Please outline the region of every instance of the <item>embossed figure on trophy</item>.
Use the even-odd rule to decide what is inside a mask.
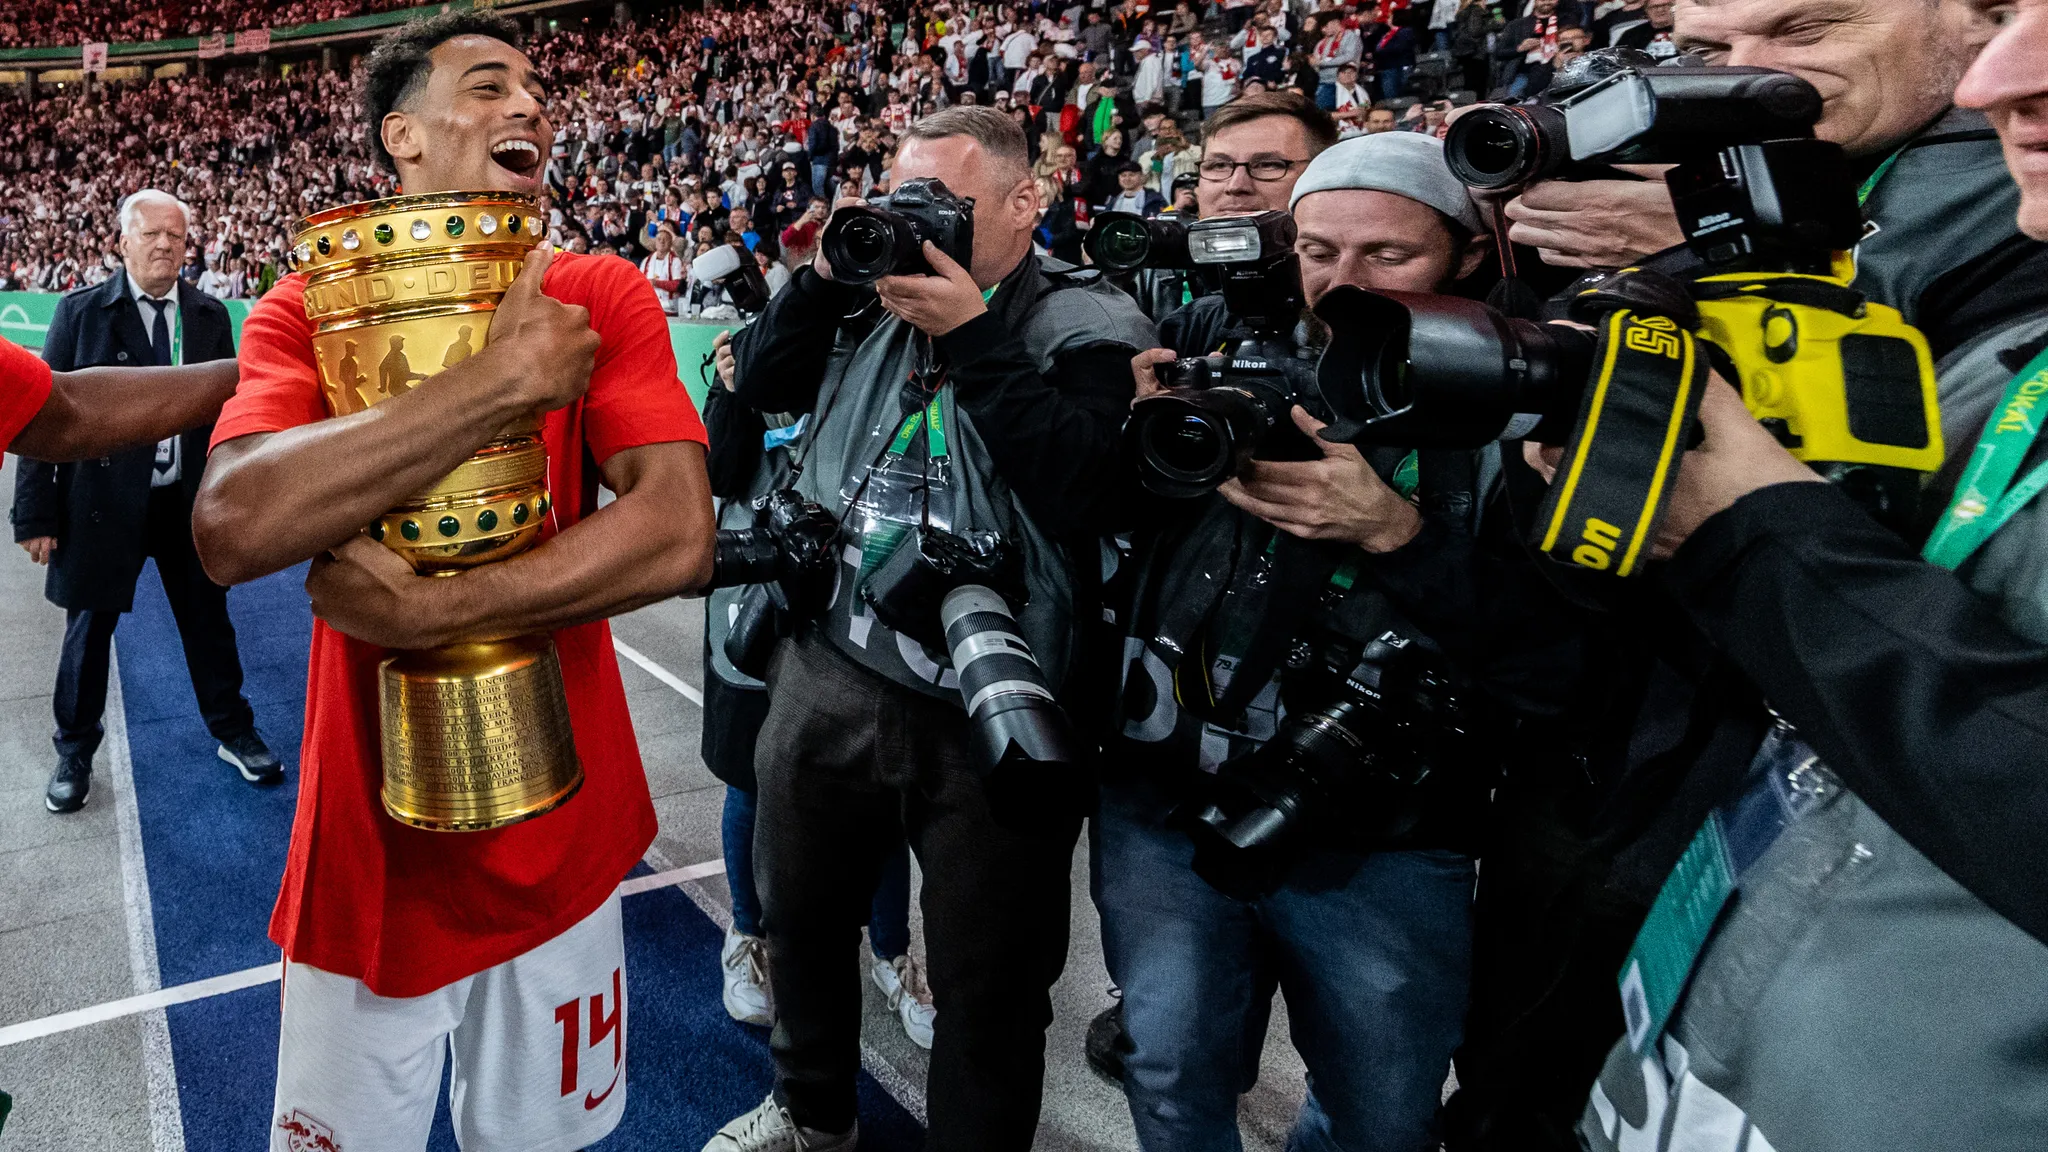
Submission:
[[[380,364],[380,384],[385,397],[395,397],[409,391],[413,383],[427,379],[426,374],[414,372],[404,351],[404,336],[394,335],[390,338],[390,352]]]
[[[473,327],[465,325],[459,328],[458,337],[448,348],[442,360],[442,369],[450,368],[474,355],[474,348],[472,343]]]
[[[343,393],[351,393],[360,398],[365,407],[374,405],[381,397],[367,387],[368,379],[362,372],[357,353],[357,344],[353,341],[344,341],[343,354],[339,362],[338,373],[338,383]]]

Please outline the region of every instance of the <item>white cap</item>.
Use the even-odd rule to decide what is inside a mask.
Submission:
[[[1444,158],[1442,141],[1432,136],[1410,132],[1394,131],[1349,138],[1331,147],[1312,160],[1293,189],[1289,204],[1290,210],[1306,196],[1320,191],[1354,189],[1383,191],[1415,200],[1438,210],[1472,232],[1484,231],[1483,221],[1464,185],[1451,173]]]

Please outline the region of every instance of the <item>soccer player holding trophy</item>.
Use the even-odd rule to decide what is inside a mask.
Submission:
[[[375,151],[399,175],[402,196],[322,211],[300,225],[296,272],[259,301],[244,326],[239,391],[223,410],[194,520],[199,552],[214,579],[236,584],[312,559],[306,586],[315,613],[298,809],[284,882],[270,928],[286,959],[272,1148],[424,1149],[447,1053],[453,1052],[451,1112],[463,1148],[577,1149],[602,1139],[624,1112],[625,981],[617,885],[650,844],[657,827],[604,618],[704,584],[714,537],[700,420],[679,381],[663,314],[649,283],[626,261],[539,250],[541,169],[554,132],[512,22],[482,12],[458,11],[406,25],[380,41],[368,64],[363,108]],[[599,510],[598,484],[617,498]]]

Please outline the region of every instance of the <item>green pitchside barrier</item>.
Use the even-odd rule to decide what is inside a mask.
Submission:
[[[60,296],[52,293],[0,293],[0,336],[29,349],[40,350]],[[710,353],[715,335],[732,329],[732,324],[676,321],[669,321],[669,333],[679,369],[678,373],[693,401],[701,407],[704,399],[704,385],[699,371],[703,358]],[[245,300],[225,301],[238,340],[241,325],[249,312],[252,302]]]

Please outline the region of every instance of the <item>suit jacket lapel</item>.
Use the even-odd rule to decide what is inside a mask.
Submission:
[[[108,363],[122,367],[155,365],[155,353],[148,333],[141,320],[138,305],[129,290],[125,272],[110,278],[100,305],[110,312],[109,332],[111,339],[109,352],[115,355]],[[121,359],[118,354],[127,353],[127,359]]]

